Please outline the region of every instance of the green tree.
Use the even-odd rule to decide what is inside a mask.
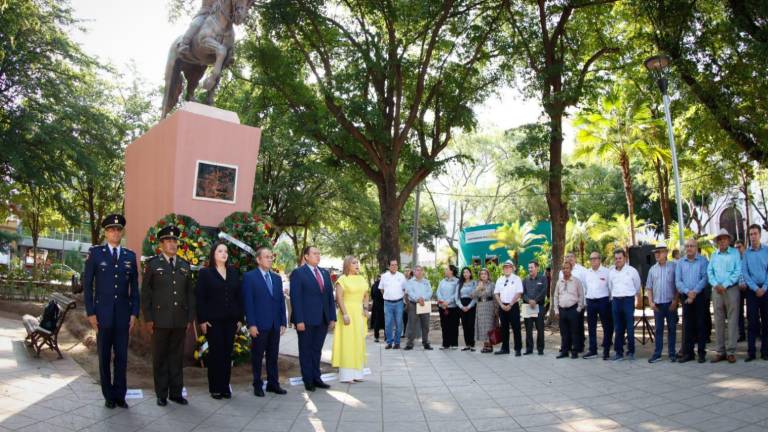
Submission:
[[[548,168],[546,196],[552,227],[553,273],[558,272],[563,259],[567,221],[569,217],[567,200],[563,193],[563,118],[567,109],[578,104],[583,94],[605,79],[604,75],[591,73],[606,55],[618,52],[619,30],[614,35],[609,33],[614,18],[612,14],[613,1],[586,1],[548,2],[541,0],[534,2],[520,2],[504,0],[502,6],[507,18],[504,29],[510,36],[507,59],[512,72],[524,80],[528,94],[537,96],[540,100],[545,113],[548,132],[546,159]]]
[[[585,250],[587,245],[591,242],[597,240],[598,236],[597,228],[601,225],[602,220],[599,214],[594,213],[585,220],[581,221],[576,217],[569,220],[566,226],[566,250],[578,250],[581,263],[583,266],[585,263]]]
[[[346,169],[358,170],[375,187],[379,210],[379,237],[378,264],[383,267],[387,258],[400,253],[399,226],[400,216],[412,191],[430,175],[447,162],[441,155],[457,130],[470,130],[474,125],[473,106],[485,97],[500,77],[490,69],[494,53],[489,49],[502,13],[495,5],[484,2],[437,0],[417,2],[271,0],[259,9],[259,22],[250,26],[243,53],[262,85],[272,88],[284,97],[292,112],[313,139],[327,147]]]
[[[744,0],[718,1],[714,0],[633,0],[631,3],[637,12],[635,16],[650,24],[638,26],[643,36],[671,58],[675,77],[680,79],[691,96],[705,107],[717,124],[734,143],[752,159],[762,163],[766,161],[768,153],[768,126],[764,120],[768,114],[768,82],[761,78],[768,68],[768,7],[764,1]]]
[[[503,248],[507,250],[512,259],[517,269],[518,265],[519,254],[529,247],[535,247],[531,244],[536,240],[544,238],[544,235],[534,233],[534,224],[530,222],[526,222],[522,224],[518,221],[510,223],[506,223],[499,227],[493,235],[496,242],[489,247],[492,250]]]
[[[622,92],[621,86],[617,85],[607,94],[599,98],[597,105],[594,109],[582,111],[574,121],[574,126],[578,128],[577,139],[577,146],[574,152],[574,158],[586,160],[600,160],[605,162],[618,164],[621,170],[631,234],[631,245],[636,244],[634,224],[635,206],[633,192],[633,180],[631,170],[632,160],[643,158],[647,160],[669,159],[669,152],[652,144],[647,138],[647,131],[652,125],[654,121],[650,108],[647,104],[635,99],[629,99]]]

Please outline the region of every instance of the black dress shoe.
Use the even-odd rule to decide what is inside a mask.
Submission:
[[[540,356],[544,355],[544,351],[542,350],[543,351],[538,351],[538,355],[540,355]]]
[[[705,363],[706,359],[706,356],[704,355],[699,355],[697,361],[699,363]]]
[[[222,394],[216,393],[211,393],[211,397],[214,399],[219,400],[223,398]]]
[[[532,355],[533,353],[533,351],[527,351],[522,354],[524,355]]]
[[[284,395],[287,394],[287,391],[279,386],[272,387],[267,385],[266,391],[280,395]]]
[[[157,405],[163,407],[167,405],[167,403],[168,403],[166,398],[157,398]]]
[[[118,400],[114,402],[116,406],[124,409],[128,409],[129,407],[125,400]]]
[[[188,405],[188,400],[183,397],[169,397],[168,399],[180,405]]]
[[[106,400],[105,403],[105,407],[109,409],[114,409],[116,405],[115,401],[110,400]]]
[[[493,353],[496,355],[500,355],[509,354],[511,353],[507,350],[505,350],[501,349],[503,350],[499,350]]]
[[[762,360],[768,360],[768,354],[762,354],[761,357]]]
[[[747,356],[749,357],[745,358],[744,362],[751,362],[756,360],[756,356]]]
[[[515,351],[515,357],[520,357],[521,355],[521,351]]]
[[[309,384],[305,383],[304,385],[306,390],[312,392],[314,392],[316,389],[314,385],[313,384]]]
[[[691,355],[684,355],[678,359],[678,363],[685,363],[694,360],[694,357]]]
[[[556,359],[560,359],[569,357],[569,353],[567,352],[560,352],[558,356],[556,356]]]
[[[221,394],[222,398],[226,399],[230,399],[232,398],[232,394],[228,392],[227,393],[223,393]]]
[[[571,355],[571,358],[574,359],[578,359],[579,357],[578,353],[577,352],[573,352]]]
[[[432,345],[424,345],[423,349],[426,350],[432,350],[434,349],[430,346]]]
[[[265,395],[263,388],[259,386],[254,386],[254,392],[253,390],[254,396],[260,397],[264,397]]]
[[[325,389],[329,389],[331,386],[323,382],[315,382],[314,385],[316,388]]]
[[[411,346],[405,345],[407,346],[403,349],[407,351],[408,350],[413,350],[413,346]]]

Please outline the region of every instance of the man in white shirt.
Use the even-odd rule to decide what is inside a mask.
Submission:
[[[502,348],[494,353],[498,355],[503,354],[510,354],[509,343],[510,334],[509,329],[511,324],[513,330],[514,342],[515,356],[521,356],[522,343],[521,334],[520,307],[518,302],[523,293],[523,288],[522,281],[518,276],[513,273],[514,268],[514,264],[510,259],[503,263],[503,275],[496,281],[494,293],[496,301],[498,305],[502,339]]]
[[[626,329],[627,345],[627,356],[628,360],[634,360],[635,345],[634,332],[634,317],[635,301],[641,286],[640,276],[636,269],[628,264],[626,252],[622,249],[616,249],[614,253],[615,266],[609,270],[608,285],[612,299],[612,307],[615,335],[615,354],[612,360],[617,361],[624,360],[624,338]]]
[[[571,277],[579,280],[582,287],[586,286],[586,275],[587,269],[577,262],[576,256],[574,252],[569,252],[564,256],[564,261],[571,264]],[[574,345],[578,353],[583,352],[585,343],[584,330],[584,322],[586,307],[584,303],[578,312],[578,322],[576,325],[576,336],[574,341]],[[561,269],[558,280],[563,280],[563,273]]]
[[[406,278],[402,273],[398,271],[398,262],[395,258],[389,261],[388,270],[381,275],[381,279],[378,287],[382,291],[384,300],[386,349],[400,349],[400,343],[403,327],[403,315],[405,287]]]
[[[584,273],[589,345],[588,351],[583,358],[588,359],[597,357],[597,323],[599,318],[601,324],[603,335],[602,345],[603,349],[603,360],[609,359],[613,333],[613,324],[610,292],[608,286],[609,271],[606,267],[602,266],[600,253],[595,251],[590,254],[590,268]]]

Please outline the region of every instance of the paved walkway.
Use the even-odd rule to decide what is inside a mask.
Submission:
[[[287,386],[287,396],[254,398],[247,383],[235,383],[233,400],[217,401],[207,396],[206,389],[190,389],[190,406],[159,408],[152,397],[130,401],[130,410],[104,408],[98,385],[70,360],[32,360],[22,346],[23,329],[13,320],[0,319],[0,431],[13,430],[53,432],[71,430],[122,432],[139,431],[344,431],[365,432],[388,431],[540,431],[585,432],[606,430],[625,431],[764,431],[768,429],[768,362],[725,364],[673,364],[665,362],[652,365],[643,360],[615,363],[598,360],[556,360],[550,349],[545,356],[509,357],[454,351],[384,351],[382,345],[369,343],[369,365],[374,372],[364,384],[345,385],[333,381],[331,390],[308,394],[299,386]]]

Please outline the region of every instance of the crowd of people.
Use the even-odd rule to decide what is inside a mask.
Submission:
[[[768,360],[768,251],[760,242],[762,227],[752,224],[749,228],[749,247],[734,241],[725,229],[715,237],[717,248],[709,260],[700,253],[699,244],[695,239],[687,239],[682,257],[662,244],[652,249],[656,262],[648,272],[643,299],[640,273],[628,261],[627,251],[617,248],[613,253],[613,266],[604,267],[602,255],[596,251],[590,252],[588,268],[578,264],[574,253],[567,254],[551,293],[549,277],[542,274],[538,261],[528,262],[527,275],[522,279],[515,274],[515,264],[510,259],[502,264],[502,275],[492,282],[488,269],[466,267],[460,270],[451,264],[446,267],[444,277],[433,290],[421,266],[415,266],[412,271],[400,272],[398,260],[391,260],[386,270],[372,286],[374,341],[379,342],[380,331],[384,329],[385,349],[401,349],[401,337],[408,337],[404,350],[411,350],[420,334],[423,350],[432,350],[429,337],[430,302],[436,302],[442,336],[442,350],[459,349],[459,329],[463,329],[464,351],[475,351],[475,345],[482,343],[481,353],[527,355],[534,354],[543,355],[545,346],[544,329],[545,318],[550,306],[559,325],[560,343],[556,358],[591,359],[601,356],[603,360],[635,360],[635,321],[641,317],[636,312],[647,304],[654,316],[654,350],[647,362],[654,363],[662,360],[666,332],[667,359],[672,362],[706,361],[706,349],[714,322],[715,341],[713,362],[735,362],[736,343],[744,339],[743,303],[747,311],[747,363],[757,359],[756,342],[760,338],[760,359]],[[682,342],[677,345],[677,326],[682,309]],[[602,337],[598,348],[598,323],[602,331]],[[523,352],[522,324],[525,328],[525,348]],[[493,345],[501,343],[499,350],[493,351]]]
[[[228,264],[228,244],[219,241],[212,246],[205,268],[201,268],[195,284],[190,265],[176,255],[180,230],[171,224],[158,232],[161,252],[144,263],[140,291],[136,254],[120,245],[126,220],[122,215],[109,215],[102,223],[107,244],[90,248],[83,277],[86,314],[97,335],[101,387],[107,408],[128,407],[125,400],[128,335],[141,314],[148,333],[152,335],[154,385],[158,405],[166,406],[169,400],[185,406],[188,402],[182,395],[184,339],[195,322],[208,341],[207,366],[210,396],[216,399],[231,398],[230,386],[233,343],[237,330],[244,324],[250,335],[254,396],[263,397],[266,393],[287,394],[279,384],[278,355],[280,340],[290,323],[297,332],[301,375],[306,391],[331,387],[321,378],[320,357],[328,331],[333,331],[332,365],[338,369],[341,383],[363,382],[369,317],[376,343],[383,327],[387,351],[400,349],[403,336],[407,339],[403,350],[413,350],[419,337],[423,350],[431,350],[430,333],[433,301],[440,319],[442,351],[459,348],[459,328],[463,332],[464,351],[472,352],[482,343],[481,353],[500,355],[545,355],[544,321],[550,307],[559,324],[560,346],[556,357],[613,360],[635,359],[635,307],[643,307],[640,273],[629,264],[625,249],[613,251],[613,266],[606,268],[599,252],[589,254],[589,269],[578,264],[573,253],[567,255],[550,294],[550,275],[542,273],[538,261],[528,263],[526,277],[520,278],[511,259],[502,264],[502,274],[494,281],[488,269],[459,268],[449,264],[434,290],[421,265],[406,274],[400,273],[398,261],[393,259],[370,291],[355,256],[345,257],[339,279],[320,267],[320,251],[312,245],[302,251],[302,264],[290,273],[289,287],[284,291],[283,280],[272,268],[275,254],[266,246],[255,251],[257,268],[243,274]],[[661,361],[667,331],[667,358],[673,362],[704,361],[711,326],[710,303],[714,312],[715,353],[710,362],[735,361],[742,296],[747,300],[747,362],[757,359],[756,340],[761,338],[760,358],[768,361],[768,250],[760,244],[761,226],[749,226],[749,247],[735,248],[730,234],[723,229],[716,238],[717,248],[709,260],[701,255],[696,239],[686,240],[684,256],[668,261],[669,250],[663,243],[654,248],[656,262],[648,273],[645,294],[655,317],[655,347],[649,363]],[[676,328],[680,306],[683,318],[682,344],[676,345]],[[598,353],[597,325],[602,327],[602,353]],[[522,324],[525,328],[525,349],[523,353]],[[261,377],[266,363],[266,384]]]

